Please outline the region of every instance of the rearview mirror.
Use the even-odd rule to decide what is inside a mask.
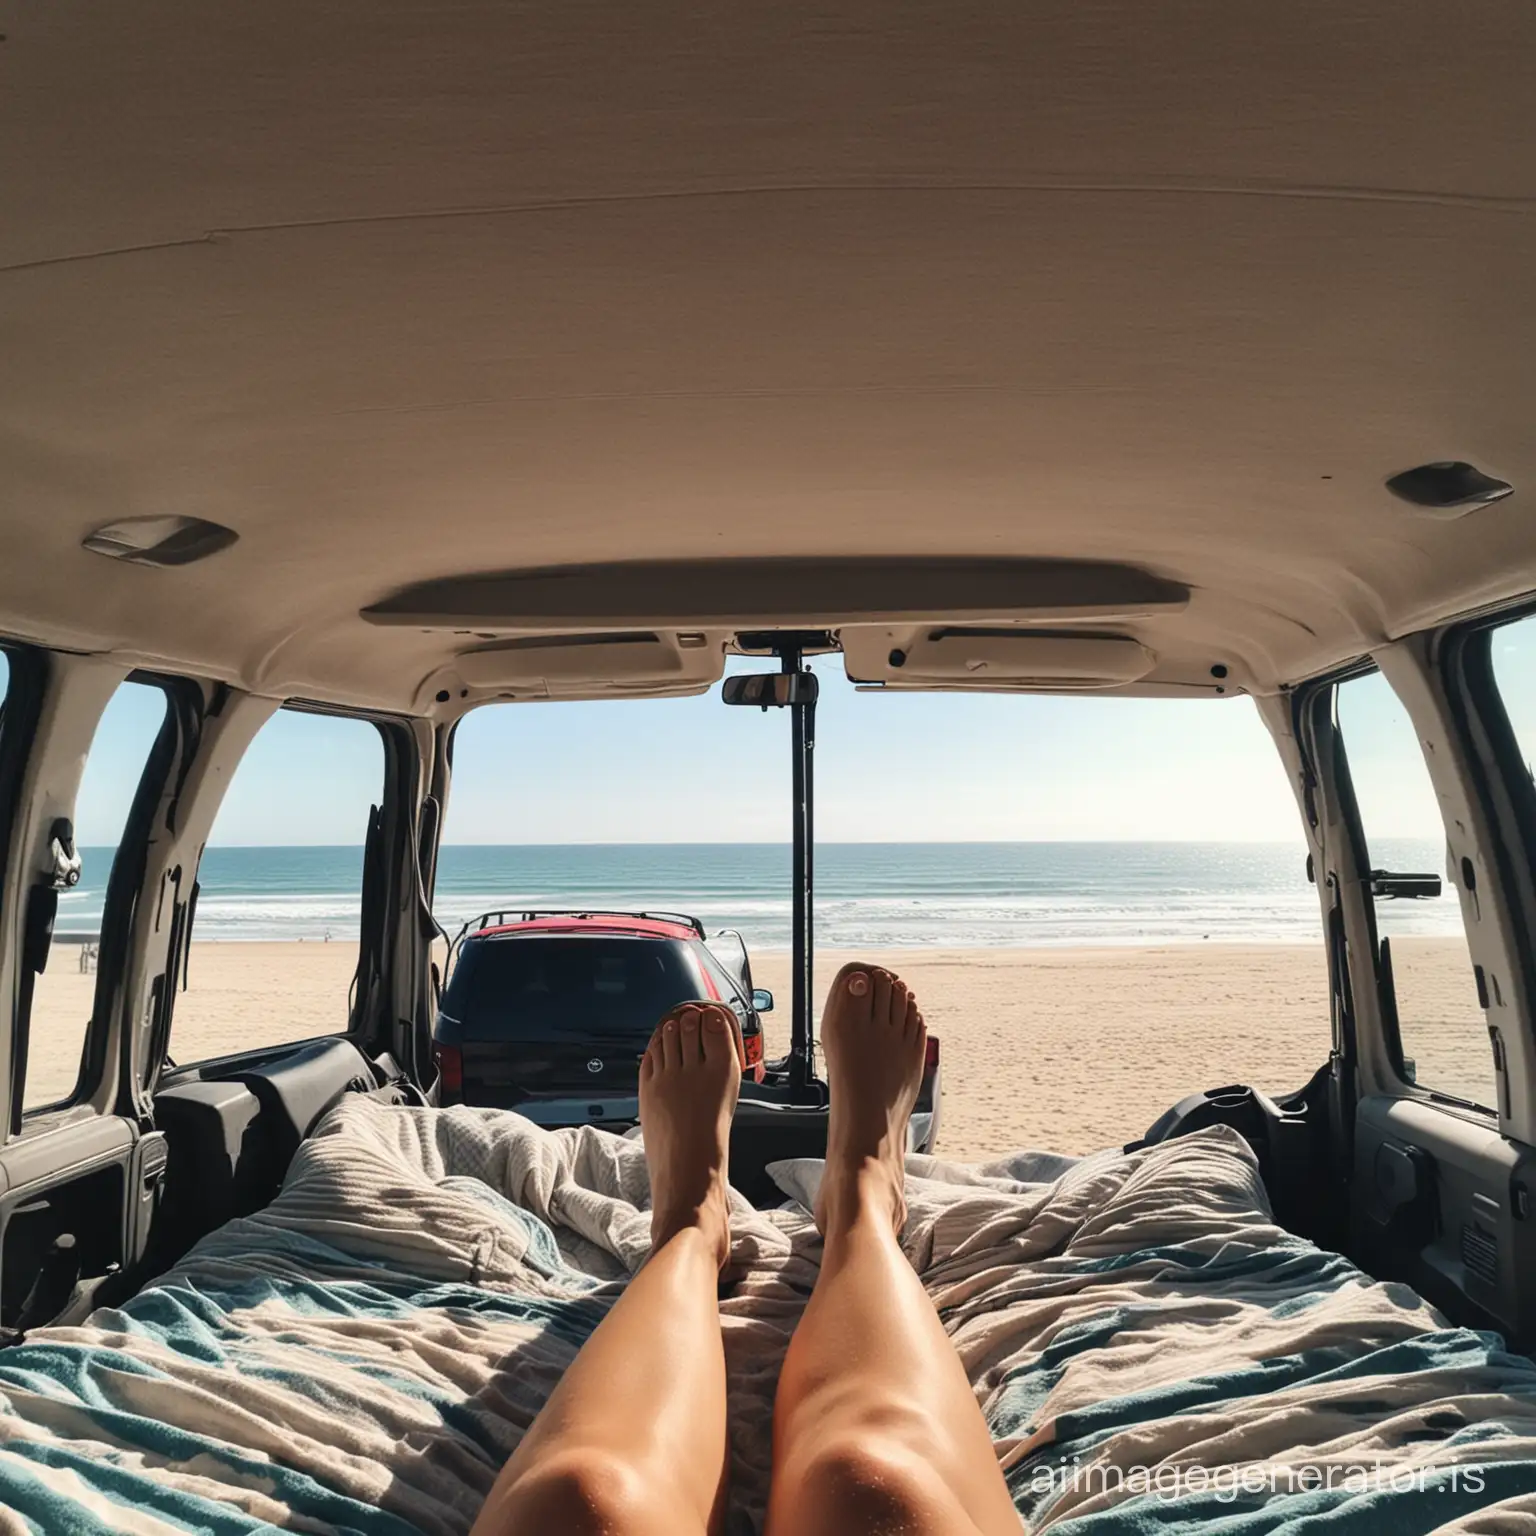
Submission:
[[[757,988],[752,991],[752,1004],[754,1011],[760,1014],[772,1011],[774,1007],[774,995],[769,989]]]
[[[766,708],[810,704],[816,701],[818,694],[817,677],[809,672],[790,672],[742,674],[725,678],[722,689],[722,701],[728,705]]]

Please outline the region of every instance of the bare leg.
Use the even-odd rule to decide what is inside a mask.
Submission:
[[[822,1028],[831,1095],[828,1158],[816,1217],[826,1240],[820,1277],[785,1358],[775,1409],[773,1484],[766,1527],[771,1536],[999,1536],[1022,1529],[969,1382],[930,1301],[896,1241],[906,1214],[902,1183],[907,1121],[920,1083],[926,1036],[924,1022],[904,982],[873,966],[848,966],[834,980]]]
[[[718,1530],[723,1514],[727,1463],[725,1366],[717,1301],[718,1274],[729,1253],[726,1149],[742,1068],[734,1015],[717,1005],[687,1004],[669,1013],[658,1026],[640,1067],[640,1111],[653,1195],[652,1254],[587,1342],[505,1467],[473,1529],[472,1536],[695,1536]]]

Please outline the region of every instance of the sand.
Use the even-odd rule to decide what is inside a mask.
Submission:
[[[1325,970],[1321,946],[1242,946],[1206,944],[1162,948],[898,950],[868,956],[901,972],[914,987],[942,1049],[944,1095],[940,1151],[951,1158],[978,1159],[1027,1146],[1082,1152],[1136,1138],[1166,1108],[1190,1091],[1241,1081],[1274,1094],[1299,1087],[1325,1059],[1330,1045]],[[196,943],[190,962],[191,988],[178,999],[171,1054],[185,1062],[332,1031],[344,1025],[355,945],[310,943]],[[1464,942],[1426,939],[1393,941],[1404,1042],[1423,1084],[1487,1102],[1493,1081],[1486,1032],[1476,1002]],[[40,985],[27,1102],[38,1106],[69,1092],[96,977],[79,973],[74,952],[60,949]],[[788,1044],[789,956],[765,952],[755,957],[756,984],[774,989],[779,1006],[768,1019],[770,1054]],[[846,955],[819,954],[816,972],[824,988]]]

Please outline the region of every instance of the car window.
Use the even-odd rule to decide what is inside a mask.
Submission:
[[[1496,687],[1528,772],[1536,761],[1536,614],[1496,628],[1490,637],[1490,659]]]
[[[1497,1080],[1484,1015],[1479,1003],[1457,892],[1444,877],[1446,861],[1444,825],[1418,737],[1404,707],[1379,672],[1340,683],[1336,697],[1338,725],[1343,738],[1372,870],[1441,875],[1442,895],[1428,898],[1374,897],[1378,935],[1387,943],[1393,972],[1405,1075],[1422,1087],[1489,1108],[1497,1103]]]
[[[668,941],[624,938],[512,936],[468,941],[442,1001],[442,1013],[458,1027],[460,1040],[483,1041],[523,1037],[559,1038],[575,1035],[648,1035],[664,1012],[676,1003],[697,996],[698,984],[679,944]]]
[[[23,1109],[28,1112],[72,1099],[79,1087],[83,1050],[94,1005],[98,951],[109,876],[135,796],[166,713],[166,694],[155,685],[126,681],[117,688],[98,722],[76,799],[74,821],[76,847],[81,859],[81,881],[72,889],[61,893],[53,941],[45,969],[36,979],[29,1015]]]
[[[721,959],[709,945],[699,943],[697,947],[702,964],[709,974],[722,998],[734,1003],[750,1001],[744,997],[745,979]],[[734,942],[739,946],[739,940]]]
[[[718,969],[724,973],[734,986],[748,988],[751,973],[750,962],[744,939],[737,930],[725,930],[714,934],[703,948]]]
[[[384,741],[372,721],[283,708],[259,732],[236,769],[199,864],[197,905],[185,989],[175,1002],[169,1052],[181,1064],[347,1030],[358,955],[364,847],[371,809],[383,797]]]

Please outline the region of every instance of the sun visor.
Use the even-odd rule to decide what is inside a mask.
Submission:
[[[1185,609],[1190,596],[1186,586],[1133,567],[1107,562],[1052,560],[866,558],[697,560],[569,567],[439,579],[405,589],[361,611],[365,621],[376,625],[489,634],[506,631],[695,627],[816,627],[853,623],[1011,620],[1112,623]]]
[[[703,692],[723,675],[724,637],[684,631],[529,636],[462,652],[451,665],[425,680],[419,692],[421,704],[476,703],[495,698],[519,700],[662,696]]]
[[[1076,691],[1120,687],[1140,681],[1152,671],[1157,657],[1136,639],[1123,635],[986,627],[921,627],[849,626],[840,632],[848,677],[857,683],[882,683],[889,687],[1001,690],[1031,689]]]

